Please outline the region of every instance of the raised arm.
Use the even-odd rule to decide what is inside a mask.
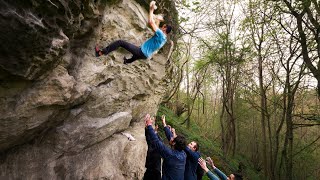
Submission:
[[[159,139],[155,133],[151,125],[148,125],[147,128],[147,134],[148,134],[150,138],[150,142],[153,148],[155,148],[163,158],[165,158],[171,155],[171,149],[164,145],[165,144],[161,141]]]
[[[211,180],[221,180],[209,170],[207,173],[208,178]]]
[[[148,20],[149,24],[154,32],[158,29],[158,27],[155,22],[154,19],[154,13],[153,15],[155,8],[154,10],[155,5],[155,1],[152,1],[150,4],[149,13]]]
[[[168,125],[167,127],[165,115],[162,115],[161,120],[162,118],[162,123],[164,127],[164,131],[167,139],[169,142],[173,137],[174,139],[174,136],[171,131],[171,129]]]
[[[227,180],[227,176],[215,166],[211,158],[209,157],[206,158],[208,162],[212,167],[214,172],[223,180]]]
[[[227,180],[228,179],[226,175],[221,171],[217,168],[215,166],[214,171],[222,180]]]
[[[165,115],[162,115],[161,118],[163,126],[164,127],[166,127],[167,126],[166,121]]]
[[[145,127],[145,135],[147,144],[150,145],[150,138],[147,132],[147,129]]]
[[[147,132],[147,128],[145,128],[145,133],[146,141],[149,147],[150,143],[150,137],[148,133]],[[145,122],[150,119],[150,115],[148,113],[145,118]]]
[[[200,154],[197,152],[192,151],[189,147],[185,147],[185,149],[184,150],[188,157],[189,158],[194,162],[197,162],[200,157]]]
[[[151,145],[150,141],[150,137],[148,133],[147,134],[147,130],[145,127],[145,133],[146,141],[148,145]],[[157,133],[156,133],[159,140],[162,141],[162,140]]]
[[[146,129],[146,135],[149,136],[149,140],[152,147],[156,149],[163,158],[165,158],[171,155],[172,151],[171,149],[165,146],[163,142],[159,139],[154,130],[152,127],[152,120],[150,118],[146,118],[146,123],[145,121]]]
[[[207,168],[205,160],[201,158],[200,159],[199,157],[198,162],[201,167],[206,173],[209,179],[212,180],[219,180],[219,178],[215,175]]]
[[[164,129],[165,134],[168,141],[171,141],[173,139],[173,135],[168,126],[165,126]]]

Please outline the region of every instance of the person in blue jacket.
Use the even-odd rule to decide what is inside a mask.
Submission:
[[[197,142],[193,141],[192,140],[184,149],[185,153],[187,154],[187,158],[186,163],[184,175],[184,180],[197,180],[197,172],[198,160],[200,157],[199,149],[199,145]],[[164,114],[162,117],[162,121],[164,128],[165,134],[167,138],[169,141],[173,139],[176,135],[175,129],[170,127],[171,126],[167,126]]]
[[[146,170],[144,175],[143,180],[161,180],[161,157],[159,153],[156,149],[151,146],[150,137],[147,132],[147,129],[145,129],[145,134],[148,147],[146,159],[146,163],[145,164]],[[162,141],[162,140],[158,133],[158,126],[155,122],[155,132],[160,141]]]
[[[150,138],[150,140],[151,146],[157,150],[162,158],[163,158],[162,173],[162,180],[184,180],[184,175],[186,159],[186,153],[182,150],[185,148],[186,144],[186,139],[182,136],[179,135],[172,139],[171,148],[167,147],[157,136],[152,126],[152,122],[151,118],[146,118],[145,124],[146,128],[147,134]]]
[[[101,51],[96,45],[95,50],[96,57],[98,57],[102,55],[106,55],[115,50],[121,47],[132,53],[132,57],[129,59],[124,58],[124,64],[132,63],[133,62],[138,59],[148,59],[167,42],[167,35],[171,32],[172,28],[170,25],[168,25],[164,24],[161,28],[159,28],[157,23],[155,22],[153,13],[155,9],[155,5],[150,5],[148,20],[150,26],[155,33],[154,34],[151,38],[146,41],[139,47],[133,44],[127,42],[123,40],[118,40],[113,42],[105,48],[104,47]]]
[[[185,151],[187,155],[187,159],[186,164],[184,176],[185,176],[185,180],[197,180],[197,172],[198,160],[200,157],[199,149],[199,145],[197,142],[193,141],[188,144],[188,146],[183,150]]]

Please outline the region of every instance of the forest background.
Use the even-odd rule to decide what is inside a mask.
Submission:
[[[179,124],[188,129],[201,128],[199,132],[201,136],[219,145],[223,158],[228,159],[240,158],[249,161],[255,171],[260,173],[260,179],[320,179],[320,55],[320,2],[316,0],[291,1],[283,0],[264,1],[260,0],[209,0],[205,1],[189,0],[177,0],[176,3],[180,13],[179,43],[175,45],[175,50],[171,57],[174,68],[169,70],[173,76],[173,80],[167,94],[162,103],[167,108],[172,110],[179,118]]]

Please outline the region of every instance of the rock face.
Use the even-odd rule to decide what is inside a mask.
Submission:
[[[109,1],[98,0],[86,1],[49,0],[45,1],[31,0],[17,1],[1,0],[0,5],[0,88],[0,178],[13,179],[141,179],[143,175],[146,152],[146,146],[144,134],[143,116],[147,113],[155,114],[159,103],[166,89],[168,62],[166,57],[168,52],[166,47],[151,60],[140,60],[128,65],[123,65],[123,56],[130,56],[128,52],[120,49],[111,53],[107,56],[96,58],[93,49],[96,43],[104,46],[117,39],[122,39],[139,45],[153,34],[147,26],[147,13],[148,2],[131,0]],[[162,0],[159,7],[163,6],[161,13],[176,12],[169,0]],[[121,132],[131,133],[137,141],[130,141]]]

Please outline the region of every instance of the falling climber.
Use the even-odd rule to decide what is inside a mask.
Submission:
[[[132,63],[136,60],[141,59],[147,59],[151,58],[154,53],[155,52],[161,48],[166,43],[167,39],[167,35],[171,32],[172,28],[171,26],[165,24],[161,27],[159,28],[160,21],[163,21],[163,17],[160,15],[154,15],[154,10],[157,8],[155,0],[150,3],[150,5],[148,18],[148,22],[154,33],[154,34],[151,38],[146,41],[139,47],[123,40],[118,40],[113,42],[105,48],[104,48],[100,50],[96,45],[95,49],[95,53],[97,57],[101,56],[102,55],[106,55],[120,47],[124,48],[132,54],[132,57],[128,59],[124,56],[124,64]]]

